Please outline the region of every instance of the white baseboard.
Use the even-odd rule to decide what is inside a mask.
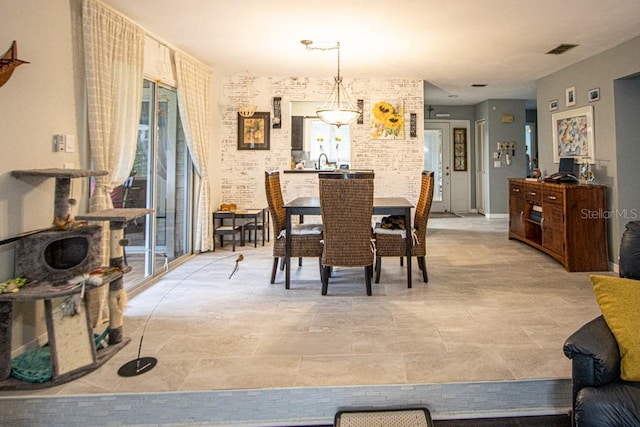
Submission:
[[[488,219],[507,219],[509,218],[509,214],[507,213],[496,213],[494,214],[490,213],[486,213],[485,216]]]

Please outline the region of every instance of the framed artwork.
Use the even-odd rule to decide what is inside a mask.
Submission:
[[[410,137],[412,138],[417,137],[417,114],[415,113],[410,113]]]
[[[453,171],[467,171],[467,132],[466,128],[453,128],[453,138],[454,166]]]
[[[384,101],[372,102],[370,134],[372,139],[404,139],[404,118],[402,101],[394,100],[382,100]]]
[[[600,98],[600,89],[598,88],[594,88],[588,91],[588,101],[591,102],[598,101]]]
[[[282,124],[281,121],[281,106],[282,98],[280,97],[273,97],[273,113],[272,128],[275,129],[280,129]]]
[[[238,150],[270,150],[270,112],[256,112],[250,117],[244,117],[238,114]]]
[[[559,163],[561,157],[567,157],[584,159],[587,158],[590,164],[595,160],[593,118],[593,107],[589,106],[552,114],[553,151],[555,163]]]
[[[566,94],[565,101],[565,105],[568,106],[572,106],[576,105],[576,98],[575,87],[570,87],[565,90],[565,96]]]
[[[549,109],[550,111],[554,111],[558,109],[558,99],[554,99],[549,102]]]

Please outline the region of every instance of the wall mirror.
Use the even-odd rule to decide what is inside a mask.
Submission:
[[[303,164],[305,169],[323,169],[348,168],[351,162],[351,136],[349,124],[338,127],[324,123],[316,115],[315,109],[323,102],[305,101],[293,101],[291,105],[291,149],[292,161],[295,166]]]

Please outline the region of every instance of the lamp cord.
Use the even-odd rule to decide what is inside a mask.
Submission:
[[[178,285],[182,284],[185,280],[189,279],[192,275],[198,272],[203,268],[215,263],[231,258],[236,255],[230,255],[214,260],[209,263],[202,266],[186,277],[179,281],[165,293],[158,303],[154,307],[148,316],[145,322],[141,335],[138,351],[137,359],[139,362],[141,352],[142,344],[146,330],[148,324],[151,318],[157,309],[164,300]]]

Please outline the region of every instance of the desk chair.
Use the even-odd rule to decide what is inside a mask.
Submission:
[[[275,283],[278,261],[282,260],[281,269],[284,269],[284,259],[286,255],[286,215],[281,188],[279,171],[265,171],[265,188],[267,201],[272,222],[274,239],[273,244],[273,262],[271,278],[270,284]],[[323,235],[323,229],[322,224],[298,224],[291,227],[291,257],[303,258],[304,257],[317,257],[321,270],[321,257],[323,249],[321,242]]]
[[[406,243],[405,238],[413,238],[412,256],[416,257],[419,267],[422,272],[423,280],[426,284],[428,281],[428,276],[426,262],[426,239],[427,223],[433,199],[434,183],[434,173],[431,171],[422,171],[420,195],[416,207],[413,225],[414,228],[408,236],[406,230],[396,230],[384,229],[378,224],[374,230],[376,242],[376,264],[375,268],[376,272],[375,283],[379,283],[382,257],[400,257],[401,266],[403,263],[403,259],[406,255]]]
[[[326,295],[328,290],[328,283],[332,268],[336,266],[351,267],[364,267],[366,289],[367,295],[372,295],[371,280],[374,259],[371,224],[373,207],[374,173],[370,172],[347,171],[339,172],[319,173],[319,193],[322,219],[324,230],[324,245],[322,255],[322,295]]]

